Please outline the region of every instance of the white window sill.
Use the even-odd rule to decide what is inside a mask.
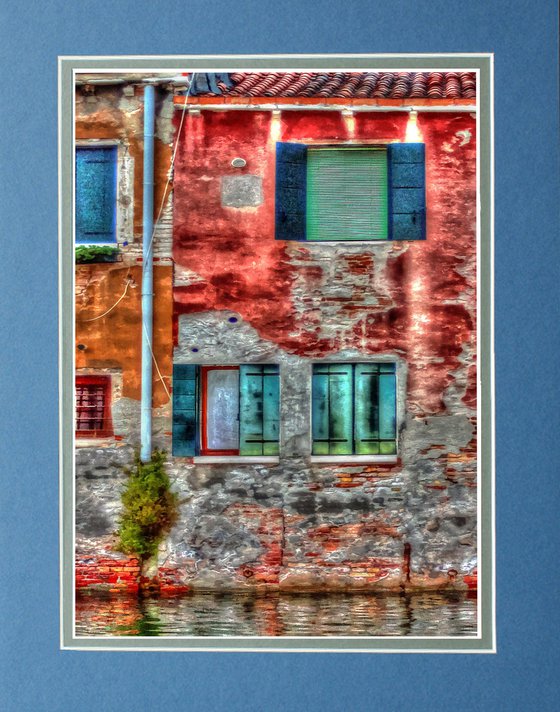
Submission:
[[[279,464],[279,456],[235,456],[196,456],[192,459],[194,464]]]
[[[374,244],[393,244],[394,241],[387,238],[355,239],[345,239],[341,238],[336,240],[333,239],[329,240],[314,239],[316,240],[305,239],[307,240],[300,240],[307,245],[338,244],[342,243],[347,244],[369,245]]]
[[[337,456],[333,455],[327,455],[325,456],[311,456],[310,460],[312,464],[327,463],[344,463],[351,464],[355,463],[366,464],[394,464],[398,462],[398,455],[341,455]]]
[[[94,438],[75,438],[75,448],[86,447],[105,446],[109,445],[113,445],[118,444],[114,437],[110,437]]]

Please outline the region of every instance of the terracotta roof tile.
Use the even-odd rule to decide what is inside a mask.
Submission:
[[[362,99],[385,99],[426,98],[433,99],[471,99],[476,97],[476,80],[474,72],[436,72],[283,72],[253,73],[237,72],[229,74],[230,86],[225,83],[223,73],[216,83],[223,96],[241,97],[290,97]],[[208,96],[212,93],[198,90],[195,94]]]

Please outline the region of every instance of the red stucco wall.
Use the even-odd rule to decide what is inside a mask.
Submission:
[[[174,287],[174,319],[181,313],[227,309],[240,313],[263,337],[300,356],[315,357],[353,347],[373,353],[390,351],[403,356],[409,364],[408,409],[417,414],[444,412],[443,394],[459,364],[463,349],[475,349],[476,157],[476,121],[469,113],[419,113],[418,126],[426,145],[427,241],[364,246],[363,254],[338,256],[334,279],[356,288],[349,297],[324,296],[325,266],[320,257],[321,246],[281,242],[274,239],[275,140],[311,142],[342,141],[404,141],[408,115],[402,112],[355,114],[354,126],[338,112],[314,111],[283,112],[279,121],[268,112],[235,111],[203,113],[186,116],[177,154],[174,185],[175,195],[174,259],[177,266],[196,272],[197,278],[191,285]],[[221,206],[220,177],[245,173],[262,176],[264,199],[259,207],[239,208]],[[326,308],[336,307],[337,337],[321,335]],[[466,405],[474,406],[476,394],[475,368],[471,366],[463,397]],[[239,155],[248,163],[242,170],[231,167],[231,160]],[[307,297],[309,309],[301,308]]]

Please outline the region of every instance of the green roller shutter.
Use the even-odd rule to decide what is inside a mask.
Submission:
[[[240,365],[240,455],[248,456],[269,455],[277,455],[279,451],[279,367],[275,365],[268,365]]]
[[[385,149],[367,148],[329,148],[313,149],[309,148],[307,154],[307,241],[346,240],[383,240],[388,238],[388,209],[387,154]]]
[[[198,398],[198,365],[174,364],[173,369],[173,414],[172,437],[172,455],[177,456],[193,456],[197,454]]]
[[[107,243],[116,241],[116,184],[117,162],[117,146],[91,148],[87,147],[77,147],[76,152],[76,241],[80,243]]]

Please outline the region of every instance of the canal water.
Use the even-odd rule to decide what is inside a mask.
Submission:
[[[257,596],[244,594],[193,594],[180,598],[157,598],[139,600],[135,597],[120,596],[80,595],[76,603],[76,636],[450,636],[471,636],[476,634],[477,618],[477,602],[475,594],[445,593],[387,595],[377,594],[273,594]]]

